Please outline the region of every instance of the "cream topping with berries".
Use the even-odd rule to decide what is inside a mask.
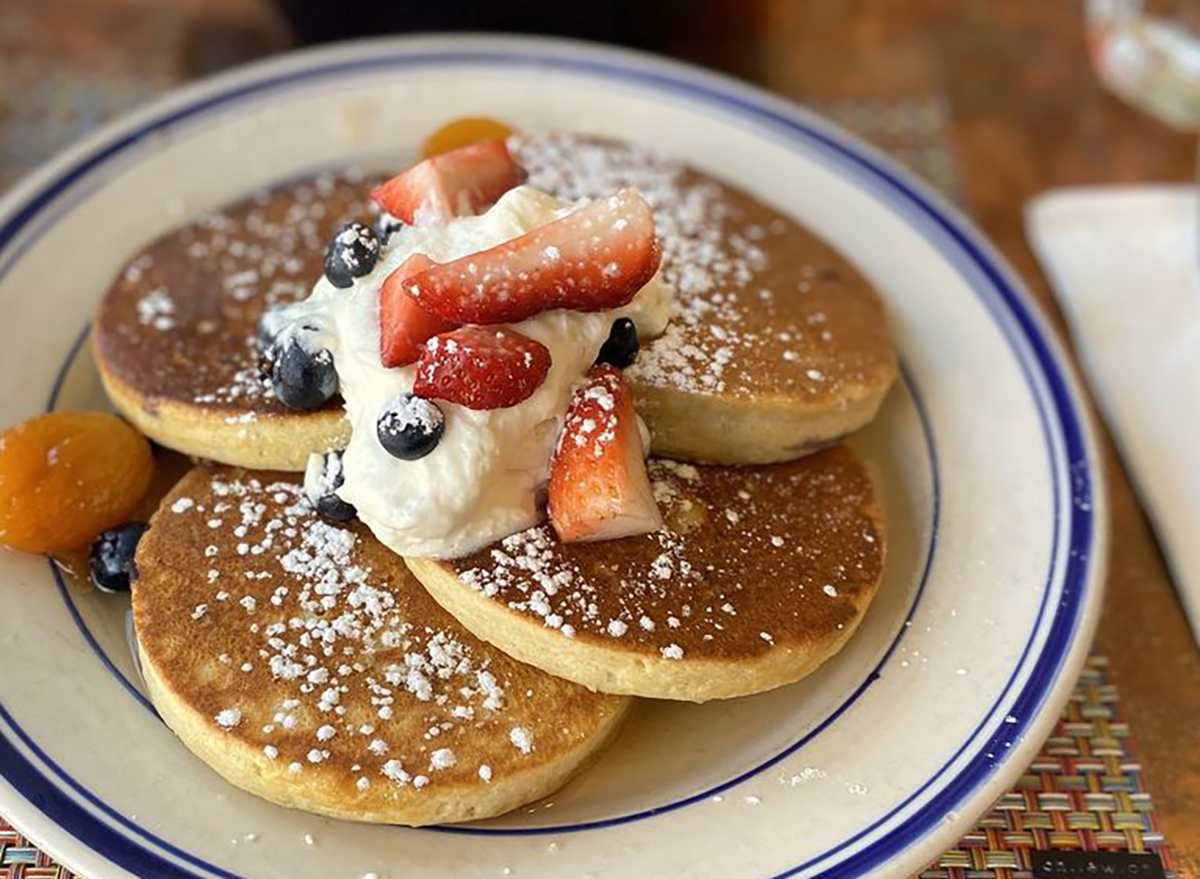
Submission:
[[[325,348],[332,352],[353,435],[343,458],[344,481],[337,494],[357,508],[360,517],[386,546],[403,555],[448,558],[465,555],[507,535],[531,527],[543,519],[539,494],[549,478],[552,459],[574,389],[588,371],[618,318],[630,317],[642,338],[660,335],[666,326],[674,290],[656,273],[625,306],[588,312],[555,307],[514,323],[489,325],[487,329],[517,332],[548,348],[552,361],[543,381],[522,402],[502,408],[474,409],[439,398],[435,401],[444,414],[444,433],[433,451],[415,460],[401,460],[384,449],[376,434],[377,417],[400,395],[412,393],[418,378],[418,363],[388,369],[381,363],[380,294],[385,280],[409,258],[419,253],[436,263],[445,263],[492,248],[584,209],[523,185],[509,191],[483,215],[457,217],[442,224],[402,226],[391,238],[372,271],[341,290],[322,277],[307,300],[283,310],[275,323],[300,336],[310,352]],[[546,262],[560,258],[555,248],[544,248]]]

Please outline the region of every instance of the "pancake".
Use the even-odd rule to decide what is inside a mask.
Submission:
[[[615,733],[631,700],[601,695],[523,665],[470,635],[433,601],[396,557],[360,526],[338,527],[314,516],[297,483],[282,474],[196,467],[165,497],[139,547],[132,603],[142,669],[152,700],[164,719],[192,751],[233,784],[276,803],[345,819],[418,825],[483,818],[505,812],[555,790]]]
[[[650,430],[654,455],[735,465],[790,460],[823,447],[872,421],[897,374],[897,364],[880,299],[869,284],[844,257],[806,228],[749,195],[682,164],[628,144],[566,134],[526,135],[515,141],[515,154],[529,172],[529,183],[565,199],[594,198],[635,185],[653,207],[663,254],[663,274],[677,288],[672,320],[665,334],[646,345],[626,374],[633,388],[636,406]]]
[[[654,454],[689,460],[736,464],[789,460],[824,447],[872,420],[897,371],[881,303],[867,282],[834,249],[784,215],[708,175],[630,145],[565,134],[522,136],[513,142],[515,154],[529,170],[529,182],[564,198],[597,197],[634,184],[654,207],[663,251],[663,271],[678,291],[671,325],[662,337],[647,344],[628,373],[639,411],[650,427]],[[296,412],[279,405],[257,373],[253,328],[264,307],[305,297],[320,276],[327,239],[343,220],[364,217],[367,182],[324,174],[311,181],[279,187],[167,235],[128,263],[101,305],[95,324],[95,356],[111,399],[134,424],[161,444],[195,455],[242,466],[302,470],[309,453],[345,445],[349,429],[336,402],[315,413]]]
[[[520,661],[602,692],[694,701],[734,697],[767,690],[803,678],[839,650],[856,629],[881,580],[884,556],[882,516],[870,477],[850,448],[838,446],[793,462],[749,468],[688,465],[659,459],[648,462],[653,488],[666,524],[656,533],[597,543],[561,544],[547,524],[505,538],[487,549],[457,560],[407,559],[408,564],[436,600],[472,632]]]
[[[306,298],[323,269],[323,258],[330,236],[345,221],[366,216],[365,185],[357,175],[326,174],[261,192],[225,210],[207,215],[159,239],[127,263],[102,301],[94,320],[93,351],[103,383],[115,406],[143,432],[161,444],[187,454],[248,467],[302,471],[309,453],[345,446],[349,433],[339,398],[316,412],[297,412],[280,404],[258,372],[257,322],[266,308]]]

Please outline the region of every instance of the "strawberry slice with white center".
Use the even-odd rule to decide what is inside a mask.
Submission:
[[[406,289],[426,310],[462,324],[517,323],[548,309],[563,308],[590,311],[617,308],[628,303],[655,274],[662,256],[656,236],[652,209],[635,189],[624,189],[609,197],[599,199],[561,219],[554,221],[488,250],[440,264],[414,277]]]
[[[620,370],[608,365],[596,365],[589,371],[587,383],[576,390],[569,408],[552,469],[548,493],[550,521],[563,543],[606,540],[656,531],[663,525],[647,474],[643,446],[630,391]]]
[[[424,160],[403,173],[387,181],[371,192],[370,198],[386,212],[411,225],[433,225],[444,224],[455,217],[476,214],[497,201],[504,193],[518,185],[523,177],[523,171],[510,154],[504,140],[493,140],[473,144]]]
[[[427,311],[404,291],[404,281],[436,264],[423,254],[413,254],[385,279],[381,288],[379,304],[380,324],[380,352],[382,364],[387,368],[403,366],[417,361],[430,338],[457,328],[458,324]]]
[[[418,361],[413,391],[419,397],[441,399],[475,410],[505,408],[516,405],[531,396],[544,381],[552,362],[551,354],[546,345],[510,329],[467,326],[429,339]]]

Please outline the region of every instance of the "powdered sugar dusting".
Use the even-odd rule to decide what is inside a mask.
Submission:
[[[738,226],[716,184],[687,174],[684,166],[634,146],[585,142],[569,135],[548,135],[519,139],[516,154],[529,172],[529,184],[566,199],[595,198],[626,186],[635,186],[654,209],[657,232],[663,250],[663,277],[677,289],[671,323],[665,335],[644,350],[630,370],[630,376],[699,393],[724,391],[723,375],[738,346],[754,345],[755,339],[738,331],[741,316],[735,291],[748,285],[768,265],[764,252]],[[700,330],[718,326],[719,336]]]
[[[207,556],[225,587],[194,588],[204,613],[188,613],[197,643],[220,642],[222,653],[213,666],[230,669],[230,678],[217,677],[209,687],[225,705],[212,709],[215,725],[249,739],[264,760],[278,761],[293,775],[350,769],[349,783],[364,792],[375,782],[420,790],[437,785],[440,779],[484,784],[532,752],[535,724],[525,720],[534,691],[522,686],[519,715],[510,715],[509,679],[455,627],[430,622],[443,616],[435,609],[410,619],[411,593],[400,592],[388,575],[373,571],[357,531],[316,517],[301,485],[219,470],[207,478],[213,502],[198,501],[197,488],[170,502],[174,523],[214,537]],[[462,765],[460,739],[467,750],[479,748],[480,734],[510,743],[517,751],[506,757],[499,753],[486,765]],[[255,693],[278,692],[278,702],[264,707]],[[425,597],[410,580],[405,588]]]
[[[98,321],[98,334],[136,352],[139,362],[151,364],[153,371],[144,378],[135,372],[122,376],[128,380],[153,381],[147,391],[220,408],[254,407],[274,396],[257,368],[256,321],[265,310],[305,298],[320,273],[322,258],[334,230],[347,220],[368,215],[360,172],[322,173],[309,180],[258,193],[246,201],[198,217],[130,261],[119,276]],[[118,359],[109,365],[122,370],[125,361]]]
[[[513,745],[522,753],[527,755],[531,753],[534,747],[532,734],[527,728],[518,726],[513,728],[510,732],[510,739]]]
[[[240,709],[236,708],[227,708],[222,710],[216,715],[214,719],[219,726],[225,729],[231,729],[241,724],[242,716]]]
[[[585,449],[596,458],[602,458],[609,447],[616,439],[620,428],[617,409],[617,396],[623,392],[621,375],[612,371],[605,371],[579,387],[573,395],[567,418],[559,435],[559,452],[563,443],[570,443],[580,449]]]
[[[585,545],[560,543],[548,524],[517,533],[459,563],[459,578],[471,589],[566,636],[620,643],[626,649],[673,661],[716,655],[731,649],[756,656],[792,639],[808,637],[811,628],[828,630],[855,618],[855,597],[875,584],[883,559],[875,523],[865,509],[871,487],[860,467],[848,465],[849,451],[833,450],[793,464],[751,469],[708,467],[651,459],[647,470],[666,525],[660,531],[624,540],[623,550],[601,565]]]
[[[839,380],[870,381],[859,351],[847,350],[836,336],[837,327],[823,325],[825,316],[803,297],[840,270],[823,265],[829,251],[814,249],[823,266],[804,265],[785,274],[772,265],[771,251],[792,254],[773,245],[776,241],[792,242],[796,226],[764,209],[753,220],[723,186],[680,163],[637,146],[559,133],[522,136],[513,140],[514,153],[529,172],[529,184],[565,199],[591,199],[629,185],[637,188],[654,209],[664,279],[676,288],[670,323],[663,335],[646,345],[626,374],[634,381],[696,393],[749,395],[761,390],[750,377],[769,375],[774,386],[807,395],[836,393]],[[786,296],[778,296],[769,285],[786,284]]]
[[[423,434],[432,434],[439,430],[444,421],[444,415],[441,409],[424,398],[407,394],[394,397],[380,414],[380,429],[398,435],[413,427],[419,427]],[[438,339],[429,339],[429,345],[436,346]],[[453,345],[455,341],[449,340],[447,345]]]
[[[175,304],[166,291],[156,287],[136,302],[136,309],[140,323],[160,331],[167,331],[175,328]]]

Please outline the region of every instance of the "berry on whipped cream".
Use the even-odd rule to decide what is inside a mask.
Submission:
[[[407,280],[435,265],[423,254],[417,253],[412,255],[384,280],[380,293],[380,353],[383,364],[389,367],[403,366],[416,361],[422,354],[426,341],[435,336],[455,329],[459,326],[457,322],[440,317],[423,308],[405,289]]]
[[[626,305],[657,271],[661,258],[651,208],[636,190],[626,188],[606,198],[598,199],[562,217],[494,247],[425,270],[405,282],[406,292],[429,312],[459,323],[491,324],[520,322],[548,309],[603,310]]]
[[[403,555],[448,558],[463,555],[544,520],[543,498],[572,400],[619,320],[626,319],[642,338],[659,335],[666,327],[673,290],[658,274],[659,252],[651,211],[635,189],[582,204],[569,204],[518,182],[521,175],[501,143],[475,145],[428,159],[377,189],[372,196],[383,209],[406,222],[390,235],[372,270],[343,289],[322,277],[307,300],[284,309],[269,320],[278,346],[297,338],[309,350],[331,352],[352,430],[338,493],[386,546]],[[629,405],[621,413],[620,488],[636,484],[637,467],[644,473],[642,427]],[[580,539],[596,539],[658,528],[657,510],[640,507],[627,517],[619,510]],[[410,419],[387,418],[398,400],[426,401],[442,415],[437,431],[411,431]],[[616,375],[604,380],[624,388],[618,369],[602,367]]]
[[[492,140],[469,145],[425,160],[376,188],[369,196],[384,212],[406,223],[420,225],[445,223],[458,216],[473,214],[493,203],[523,180],[524,172],[511,156],[504,140]]]
[[[376,434],[380,445],[392,456],[405,461],[414,461],[432,452],[437,446],[444,431],[445,416],[436,403],[413,394],[404,393],[387,402],[376,420]]]
[[[549,518],[557,534],[565,543],[606,540],[657,530],[663,525],[644,462],[645,451],[630,391],[620,370],[610,364],[598,364],[589,371],[586,382],[576,388],[555,454],[548,490]]]
[[[422,397],[441,399],[472,409],[482,410],[515,406],[533,394],[545,379],[552,362],[551,353],[545,345],[513,330],[500,327],[465,326],[428,340],[418,361],[414,392]]]

